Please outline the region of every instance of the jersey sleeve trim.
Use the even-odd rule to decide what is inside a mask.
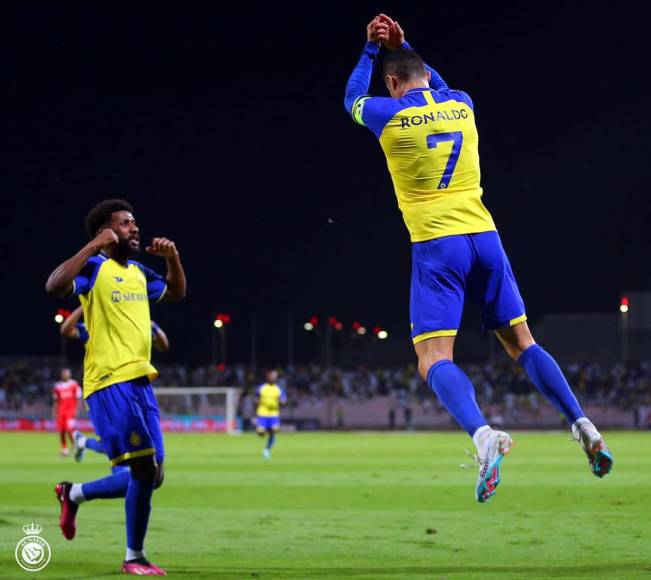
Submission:
[[[154,301],[157,303],[158,303],[162,301],[167,292],[168,287],[166,283],[165,283],[164,287],[161,293],[159,298]]]

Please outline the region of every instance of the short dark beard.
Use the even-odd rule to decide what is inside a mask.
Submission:
[[[130,238],[119,239],[117,246],[114,246],[114,251],[116,255],[122,258],[127,259],[135,256],[139,254],[140,248],[135,249],[130,246]]]

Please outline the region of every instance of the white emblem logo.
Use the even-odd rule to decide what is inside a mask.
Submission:
[[[15,557],[18,564],[25,570],[31,572],[36,572],[41,570],[47,566],[50,561],[51,555],[51,550],[49,544],[44,539],[39,536],[43,528],[41,525],[33,523],[23,526],[23,532],[27,535],[16,544]]]

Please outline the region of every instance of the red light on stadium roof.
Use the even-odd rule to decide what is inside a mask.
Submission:
[[[314,327],[318,325],[319,321],[318,317],[314,316],[312,316],[309,321]]]
[[[339,321],[337,321],[334,326],[334,328],[338,331],[342,330],[343,328],[343,323],[342,323]]]
[[[354,321],[352,324],[352,328],[354,331],[358,331],[362,326],[360,322],[358,321]]]
[[[337,318],[333,316],[331,316],[330,318],[329,316],[328,323],[329,325],[335,327],[338,322]]]
[[[224,372],[226,369],[226,364],[224,363],[220,363],[215,366],[216,370],[220,372]]]
[[[630,306],[628,297],[624,296],[623,296],[620,301],[620,305],[625,306]]]
[[[382,327],[378,325],[376,325],[373,330],[374,334],[377,334],[381,332],[382,331]]]
[[[223,322],[223,324],[229,324],[231,321],[231,317],[229,314],[223,313],[218,313],[215,318],[216,322],[217,321]]]

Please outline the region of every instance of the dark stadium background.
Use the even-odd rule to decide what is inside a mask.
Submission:
[[[371,133],[352,124],[342,105],[344,86],[364,43],[366,23],[381,9],[400,21],[410,42],[452,87],[464,89],[474,98],[479,129],[485,199],[497,222],[533,320],[545,312],[606,311],[616,308],[620,290],[649,288],[649,89],[644,20],[628,3],[568,3],[337,3],[288,8],[273,3],[126,3],[4,2],[0,16],[4,113],[0,154],[2,207],[2,354],[58,354],[59,340],[52,316],[60,304],[45,295],[44,282],[51,269],[85,243],[83,216],[97,200],[122,195],[134,203],[144,239],[163,234],[176,240],[187,270],[189,289],[185,303],[155,308],[154,314],[173,340],[173,361],[204,362],[210,358],[212,320],[218,311],[231,313],[230,360],[248,360],[249,313],[258,313],[260,363],[285,362],[285,314],[292,310],[298,322],[313,313],[382,324],[394,334],[407,333],[410,249],[381,152]],[[310,356],[305,341],[297,339],[297,358]]]

